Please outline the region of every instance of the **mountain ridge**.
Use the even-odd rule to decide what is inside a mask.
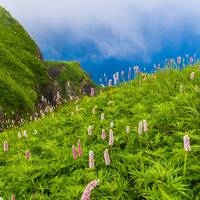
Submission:
[[[53,95],[56,95],[57,88],[52,88],[52,79],[49,75],[47,70],[46,65],[41,52],[38,46],[20,24],[20,23],[13,18],[4,8],[0,6],[0,74],[1,72],[0,81],[0,91],[1,95],[0,102],[0,113],[6,113],[9,115],[13,111],[20,116],[24,116],[24,113],[33,112],[38,108],[36,106],[42,95],[45,96],[50,101]],[[52,93],[52,95],[48,97],[48,93]],[[47,90],[51,89],[53,90],[50,92]],[[72,80],[75,82],[77,80]]]

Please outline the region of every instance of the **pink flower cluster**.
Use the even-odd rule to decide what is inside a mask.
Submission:
[[[112,86],[112,79],[109,79],[108,86]]]
[[[148,125],[146,120],[142,120],[144,121],[139,122],[138,133],[141,137],[141,134],[142,136],[143,130],[145,134],[148,130]]]
[[[90,96],[94,96],[95,95],[95,91],[93,87],[92,87],[90,92]]]
[[[78,157],[79,155],[81,157],[83,155],[83,151],[81,146],[81,142],[79,138],[77,145],[78,147],[78,156],[77,153],[75,145],[72,145],[72,154],[75,161]]]
[[[195,76],[195,74],[196,73],[192,72],[191,71],[190,80],[194,80]]]
[[[114,128],[114,122],[112,122],[114,121],[110,122],[110,128]]]
[[[77,147],[78,145],[78,154],[80,157],[84,154],[83,153],[80,140],[79,138],[78,142]]]
[[[107,148],[104,152],[104,157],[105,163],[106,165],[110,165],[110,161],[111,163],[110,158],[109,153]]]
[[[109,145],[112,146],[113,146],[114,142],[113,130],[111,129],[110,128],[109,135]]]
[[[181,59],[180,55],[178,58],[177,56],[177,64],[180,65],[182,57]]]
[[[130,126],[127,126],[126,129],[126,133],[129,134],[130,132]]]
[[[106,138],[106,133],[104,129],[102,129],[102,133],[101,136],[102,140],[105,140]]]
[[[89,155],[89,168],[95,168],[94,159],[94,154],[92,150],[90,150]]]
[[[3,148],[6,153],[8,150],[8,142],[6,141],[4,141]]]
[[[99,180],[93,180],[95,181],[91,181],[86,187],[82,195],[81,200],[90,200],[91,192],[98,184],[99,186]]]
[[[88,135],[91,136],[92,134],[92,128],[93,130],[92,126],[88,126]]]
[[[139,66],[134,66],[133,68],[136,74],[138,74],[140,71]]]
[[[98,106],[94,106],[92,110],[92,112],[95,116],[97,107]]]
[[[183,138],[184,146],[184,148],[186,152],[191,151],[190,141],[190,137],[187,135],[186,134]]]
[[[109,134],[109,146],[113,146],[114,144],[114,140],[113,131],[114,130],[110,129]],[[102,129],[101,137],[103,141],[104,140],[106,139],[106,133],[105,129]]]
[[[28,161],[30,158],[30,151],[28,150],[26,150],[25,156]]]
[[[142,133],[143,127],[142,129],[143,123],[141,122],[139,122],[138,133],[141,137]]]
[[[76,148],[73,144],[72,146],[72,151],[73,157],[76,161],[77,158],[77,155]]]
[[[105,118],[105,114],[103,113],[102,112],[100,117],[101,121],[103,121]]]
[[[16,195],[12,194],[11,200],[16,200],[15,196]]]
[[[145,133],[148,131],[147,122],[146,120],[143,120],[143,129]]]

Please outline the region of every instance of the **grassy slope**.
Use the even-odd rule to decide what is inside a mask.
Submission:
[[[79,89],[82,88],[86,90],[89,90],[90,87],[94,85],[87,73],[81,68],[80,63],[76,62],[72,62],[46,61],[45,63],[50,76],[55,80],[56,80],[57,85],[60,89],[63,95],[66,96],[70,93],[69,92],[76,94],[79,94]],[[70,83],[70,87],[67,87],[68,80]]]
[[[138,79],[128,84],[124,84],[118,88],[113,88],[97,97],[86,97],[82,100],[65,106],[58,112],[51,114],[40,121],[36,121],[21,128],[7,131],[0,135],[0,145],[6,139],[9,144],[9,152],[5,153],[0,149],[0,192],[1,196],[11,195],[12,191],[18,199],[67,199],[79,199],[87,183],[95,179],[100,179],[100,185],[92,193],[92,199],[171,199],[199,199],[200,193],[200,133],[199,117],[200,113],[200,91],[195,91],[195,85],[200,86],[200,73],[196,67],[188,68],[181,72],[173,70],[157,73],[157,79],[153,79],[150,74],[145,82]],[[183,177],[184,154],[183,145],[183,136],[187,133],[191,136],[192,151],[188,153],[187,168],[187,176]],[[114,133],[114,145],[111,150],[108,145],[108,136],[104,143],[101,139],[101,131],[103,127],[108,133],[110,121],[115,122]],[[71,151],[71,146],[76,143],[80,137],[83,147],[84,155],[82,159],[74,160]],[[137,132],[139,120],[147,119],[149,126],[148,134],[139,137]],[[88,169],[88,154],[90,150],[94,151],[96,169],[92,170]],[[111,154],[111,166],[104,165],[103,152],[108,147]],[[17,134],[18,130],[28,130],[28,139],[18,139]],[[91,124],[94,128],[92,137],[87,136],[87,128]],[[24,156],[27,149],[31,151],[31,160],[27,161]],[[195,71],[196,76],[195,80],[189,80],[191,71]],[[125,132],[125,128],[129,124],[131,129],[129,136]],[[105,112],[105,121],[100,121],[100,113]],[[96,115],[92,114],[93,106],[98,106]],[[38,135],[33,134],[34,129],[38,129]],[[183,92],[180,93],[180,85],[183,85]],[[76,112],[76,104],[80,110]]]
[[[13,19],[7,11],[0,6],[0,91],[1,95],[0,102],[0,110],[9,111],[16,110],[17,107],[19,111],[29,110],[33,110],[36,101],[41,90],[42,90],[46,87],[48,80],[48,76],[45,68],[40,56],[41,56],[39,49],[35,43],[25,31],[21,25],[17,21]]]

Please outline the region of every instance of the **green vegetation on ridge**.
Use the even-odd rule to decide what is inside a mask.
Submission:
[[[4,9],[0,6],[0,75],[0,94],[1,92],[0,105],[1,109],[5,112],[14,110],[20,112],[33,110],[36,102],[41,91],[45,88],[48,83],[48,75],[46,71],[45,67],[41,59],[41,55],[39,50],[36,44],[30,37],[19,23],[11,17],[9,13]]]
[[[59,89],[65,97],[66,91],[65,87],[67,81],[70,80],[73,87],[71,87],[72,92],[77,95],[77,90],[81,87],[88,89],[92,86],[94,86],[93,82],[89,79],[88,75],[82,70],[79,63],[73,62],[43,62],[42,55],[38,47],[21,25],[14,19],[11,16],[5,9],[0,6],[0,92],[1,96],[0,101],[0,113],[11,113],[13,110],[19,117],[35,110],[35,106],[42,95],[44,95],[51,102],[53,97],[56,93]],[[49,69],[59,72],[55,77],[49,77],[47,69]]]
[[[71,61],[66,62],[56,61],[45,61],[45,64],[50,77],[52,77],[55,82],[54,84],[54,88],[57,88],[58,91],[61,91],[62,95],[65,97],[69,95],[82,95],[83,90],[84,91],[88,94],[90,90],[91,86],[95,85],[86,72],[81,68],[80,63]],[[68,84],[69,81],[69,86]],[[81,93],[80,91],[81,88]]]
[[[200,111],[200,72],[196,66],[187,68],[182,71],[167,69],[156,74],[156,80],[153,75],[148,75],[146,82],[139,77],[135,80],[116,88],[112,87],[107,91],[95,97],[86,97],[82,100],[71,103],[63,107],[57,112],[51,114],[40,120],[16,129],[6,131],[0,135],[0,144],[7,140],[9,146],[9,151],[0,150],[0,196],[6,199],[13,193],[17,199],[80,199],[85,187],[90,181],[100,179],[100,185],[92,191],[91,200],[103,199],[107,200],[116,199],[122,200],[127,199],[170,200],[199,199],[200,193],[200,125],[199,121]],[[186,175],[183,177],[185,152],[183,148],[183,137],[186,133],[191,137],[191,149],[187,156]],[[76,145],[79,138],[83,148],[83,156],[74,161],[72,154],[72,144]],[[146,118],[148,125],[148,133],[138,136],[138,123]],[[114,121],[114,147],[108,145],[110,121]],[[88,154],[90,150],[94,150],[95,169],[88,169]],[[111,160],[111,165],[106,167],[103,156],[105,149],[109,149]],[[22,132],[27,129],[28,137],[18,138],[18,131]],[[102,128],[106,130],[107,137],[104,142],[101,138]],[[87,130],[88,126],[93,126],[93,136],[88,136]],[[25,150],[30,150],[31,156],[30,160],[25,159]],[[190,80],[190,72],[195,72],[195,80]],[[130,125],[130,134],[125,133],[126,125]],[[100,116],[103,111],[106,120],[101,121]],[[91,111],[96,107],[96,115]],[[39,131],[34,135],[34,130]]]

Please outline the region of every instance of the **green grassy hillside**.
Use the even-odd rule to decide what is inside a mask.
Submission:
[[[200,196],[200,125],[199,121],[200,113],[200,72],[196,66],[179,71],[173,70],[160,71],[156,74],[156,78],[152,75],[148,75],[146,80],[142,80],[140,77],[130,83],[126,83],[117,88],[112,88],[96,97],[86,97],[82,100],[64,106],[58,112],[50,114],[43,119],[12,130],[8,130],[0,135],[0,145],[7,141],[9,148],[7,152],[0,150],[0,195],[6,199],[15,193],[16,199],[80,199],[83,191],[90,181],[100,179],[100,184],[91,192],[91,200],[103,199],[107,200],[116,199],[123,200],[127,199],[170,200],[174,199],[178,200],[191,199],[198,200]],[[83,149],[83,156],[74,160],[72,153],[72,144],[76,146],[79,138]],[[147,120],[148,126],[148,132],[138,136],[138,123],[143,120]],[[191,139],[191,151],[186,153],[183,147],[183,138],[187,133]],[[114,122],[114,146],[108,146],[109,138],[110,122]],[[94,151],[95,169],[89,169],[88,162],[88,155],[90,150]],[[111,161],[110,166],[106,166],[104,160],[104,152],[107,148],[109,152]],[[27,129],[28,137],[18,138],[18,131],[22,132]],[[103,142],[101,138],[101,129],[105,129],[107,137]],[[87,135],[88,125],[93,127],[92,136]],[[31,152],[29,161],[25,157],[26,149]],[[190,80],[190,72],[195,72],[195,80]],[[131,126],[129,135],[125,131],[127,126]],[[106,120],[99,120],[103,111]]]
[[[26,110],[28,111],[33,110],[38,96],[44,89],[48,83],[48,75],[46,71],[45,67],[42,61],[41,54],[36,44],[30,37],[19,23],[14,19],[11,16],[4,8],[0,7],[0,91],[1,95],[0,102],[0,107],[4,112],[8,112],[16,109],[20,112]]]
[[[0,113],[10,113],[14,111],[20,116],[25,114],[34,110],[36,104],[43,94],[47,99],[51,101],[58,90],[62,93],[62,97],[65,97],[69,95],[80,95],[79,87],[80,88],[87,93],[94,84],[85,72],[81,68],[79,63],[75,62],[57,62],[51,61],[43,62],[42,55],[38,47],[21,25],[14,19],[12,17],[4,8],[0,7],[0,91],[1,95],[0,102]],[[66,87],[69,80],[70,82],[70,87]]]
[[[68,97],[70,95],[77,95],[81,94],[82,95],[84,90],[87,93],[89,93],[91,87],[94,87],[94,83],[85,71],[81,68],[80,63],[76,62],[66,62],[46,61],[45,64],[50,77],[52,77],[55,82],[54,84],[55,86],[54,87],[61,92],[64,97]]]

